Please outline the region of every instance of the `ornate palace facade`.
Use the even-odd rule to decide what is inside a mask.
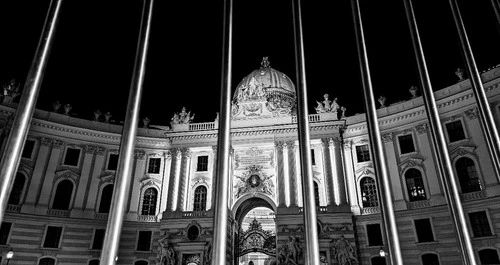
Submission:
[[[0,230],[0,248],[3,257],[11,248],[16,254],[10,264],[98,264],[112,195],[122,127],[99,120],[98,112],[94,121],[80,119],[60,113],[36,110],[9,201],[8,212]],[[270,67],[268,60],[263,60],[262,65],[242,80],[236,88],[232,104],[230,194],[227,206],[231,216],[228,228],[228,263],[281,264],[304,264],[301,172],[295,111],[296,99],[294,84],[286,75]],[[126,216],[117,264],[209,264],[213,227],[213,207],[217,133],[218,122],[192,123],[192,114],[184,109],[172,118],[170,127],[151,126],[139,129],[134,161],[133,181],[129,193]],[[311,149],[321,257],[323,264],[385,264],[379,250],[386,250],[375,179],[364,114],[345,117],[346,108],[325,96],[316,107],[317,114],[310,115]],[[407,265],[434,264],[461,264],[452,219],[448,210],[435,160],[422,99],[412,88],[413,99],[386,106],[382,97],[378,113],[384,144],[403,256]],[[495,175],[481,128],[469,80],[461,79],[458,83],[435,92],[452,160],[477,258],[483,264],[499,264],[500,235],[500,177]],[[481,74],[496,120],[500,126],[500,68],[493,68]],[[3,132],[7,130],[16,105],[8,102],[0,106]]]

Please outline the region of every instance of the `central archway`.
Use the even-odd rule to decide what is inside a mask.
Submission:
[[[237,224],[237,231],[234,249],[235,264],[247,265],[251,263],[255,265],[261,265],[276,264],[276,226],[275,217],[276,211],[274,202],[264,195],[258,196],[253,194],[251,196],[243,197],[235,203],[233,209],[235,220]]]

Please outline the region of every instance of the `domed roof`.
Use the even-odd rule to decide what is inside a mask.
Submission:
[[[243,78],[236,88],[233,99],[236,103],[243,100],[255,99],[258,97],[268,96],[272,94],[280,94],[295,99],[295,86],[289,77],[283,73],[270,67],[268,57],[263,57],[260,68],[253,71],[244,78]]]

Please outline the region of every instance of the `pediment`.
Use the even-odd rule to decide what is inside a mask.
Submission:
[[[399,164],[398,166],[400,170],[400,173],[404,171],[408,168],[413,167],[422,167],[423,162],[424,160],[420,158],[410,157],[409,157]]]
[[[452,157],[452,159],[455,159],[456,157],[468,155],[475,157],[476,157],[476,155],[474,151],[477,148],[473,146],[458,146],[451,150],[450,153],[450,157]]]
[[[355,174],[358,176],[363,175],[361,176],[370,175],[375,175],[374,170],[374,168],[370,166],[365,166],[356,170]]]
[[[103,183],[107,182],[114,183],[115,175],[113,174],[105,174],[107,175],[102,175],[100,178],[101,182]]]
[[[56,178],[70,178],[74,180],[80,179],[78,178],[81,176],[69,170],[62,170],[55,173]]]

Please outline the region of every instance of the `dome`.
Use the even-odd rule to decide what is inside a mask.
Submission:
[[[253,71],[243,79],[236,88],[233,100],[233,118],[240,114],[246,117],[250,116],[281,115],[288,115],[293,112],[296,104],[296,99],[295,86],[288,76],[270,67],[268,57],[264,57],[260,68]]]

